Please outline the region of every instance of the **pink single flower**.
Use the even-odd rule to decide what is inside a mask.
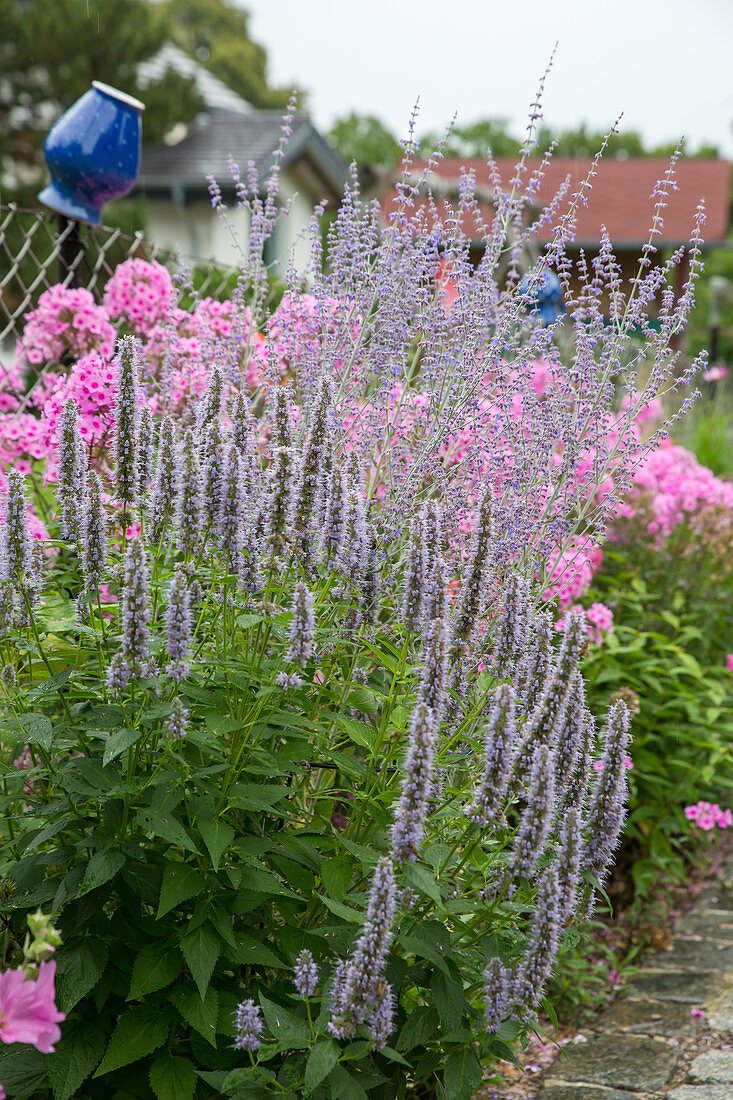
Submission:
[[[726,655],[726,666],[729,671],[733,671],[733,653],[731,653]]]
[[[691,1013],[692,1017],[696,1019],[700,1019],[704,1017],[705,1014],[703,1010],[698,1008],[692,1008]]]
[[[721,380],[727,376],[729,370],[724,366],[719,364],[709,367],[702,375],[703,379],[708,382],[713,382]]]
[[[684,812],[687,819],[694,821],[698,818],[700,811],[698,805],[693,805],[685,808]]]
[[[53,1053],[55,1044],[62,1036],[58,1024],[65,1019],[65,1015],[57,1010],[55,1002],[55,961],[40,963],[38,976],[35,980],[27,979],[23,970],[7,970],[0,973],[0,1039],[9,1044],[17,1042],[31,1044],[43,1053]]]

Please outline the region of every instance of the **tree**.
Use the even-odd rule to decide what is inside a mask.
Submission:
[[[249,37],[249,13],[223,0],[165,0],[161,8],[168,25],[171,38],[186,52],[201,63],[224,83],[255,107],[280,109],[286,106],[291,92],[290,88],[271,88],[267,79],[267,55],[263,48]]]
[[[5,195],[9,189],[17,202],[36,191],[44,176],[42,149],[44,138],[53,122],[85,92],[95,78],[145,100],[144,131],[146,140],[160,140],[176,121],[188,121],[201,104],[192,82],[168,70],[160,81],[141,90],[136,79],[136,64],[154,55],[169,35],[163,13],[146,0],[13,0],[0,0],[0,26],[4,27],[0,49],[0,158]]]
[[[454,126],[449,133],[433,131],[421,136],[419,143],[421,155],[429,155],[442,140],[444,156],[468,158],[485,158],[490,148],[495,157],[517,156],[523,138],[510,130],[506,118],[489,118],[462,125]],[[352,114],[335,123],[330,132],[330,138],[347,161],[354,159],[362,170],[367,167],[391,167],[399,160],[400,146],[395,136],[375,117]],[[605,136],[604,131],[590,130],[584,122],[575,127],[557,130],[542,124],[538,129],[533,154],[542,156],[556,141],[555,156],[586,158],[594,156],[601,147]],[[605,156],[609,158],[644,157],[669,157],[675,149],[675,143],[648,146],[636,130],[609,135]],[[720,154],[715,146],[706,144],[693,152],[686,150],[688,156],[715,157]]]
[[[329,133],[328,137],[348,164],[354,160],[359,168],[391,168],[399,161],[402,151],[400,143],[382,122],[374,116],[365,116],[353,113],[336,122]]]

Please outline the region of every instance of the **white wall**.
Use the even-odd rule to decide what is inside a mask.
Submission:
[[[232,207],[227,210],[223,220],[213,209],[209,201],[203,199],[181,204],[168,199],[147,198],[148,221],[147,234],[148,239],[164,248],[204,259],[213,259],[226,266],[237,266],[241,261],[242,255],[235,241],[246,251],[249,231],[249,215],[246,209]],[[280,182],[280,198],[283,205],[291,201],[289,216],[280,218],[275,237],[275,252],[284,272],[292,251],[298,272],[305,272],[310,262],[310,246],[307,234],[303,234],[313,213],[314,202],[286,171],[282,174]]]

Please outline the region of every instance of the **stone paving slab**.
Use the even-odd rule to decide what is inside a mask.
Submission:
[[[666,1085],[671,1079],[678,1061],[678,1052],[666,1042],[647,1037],[624,1033],[595,1035],[585,1043],[566,1047],[565,1052],[557,1058],[546,1075],[546,1080],[559,1079],[564,1082],[595,1084],[619,1089],[652,1091]]]
[[[585,1084],[577,1084],[558,1082],[549,1082],[543,1086],[540,1096],[543,1100],[634,1100],[634,1094],[626,1091],[621,1091],[604,1087]]]
[[[668,1094],[668,1100],[733,1100],[733,1088],[726,1085],[685,1085],[672,1089]]]
[[[716,1083],[733,1083],[733,1051],[711,1050],[695,1058],[692,1062],[689,1069],[689,1076],[693,1082]]]
[[[733,970],[733,945],[715,942],[707,939],[694,940],[676,939],[670,949],[659,953],[654,958],[654,965],[659,968],[688,969],[697,971],[704,970]]]
[[[675,926],[675,934],[692,935],[698,935],[711,938],[717,942],[724,942],[733,941],[733,911],[713,908],[693,909],[679,920]]]
[[[648,1000],[638,1000],[621,997],[605,1010],[594,1027],[606,1030],[619,1030],[627,1032],[668,1037],[690,1037],[700,1030],[700,1021],[692,1016],[689,1004]]]
[[[634,977],[629,989],[632,996],[652,997],[657,1000],[676,1002],[691,1005],[701,1005],[713,997],[722,993],[725,987],[725,975],[717,970],[692,972],[683,970],[653,969],[650,966]],[[657,960],[655,955],[653,964],[656,968]]]

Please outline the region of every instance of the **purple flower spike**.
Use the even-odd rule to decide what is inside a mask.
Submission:
[[[300,997],[309,998],[314,995],[318,984],[318,969],[309,950],[304,948],[299,954],[295,962],[293,982]]]
[[[312,658],[315,629],[315,622],[313,608],[313,597],[302,580],[296,584],[293,602],[292,620],[289,637],[290,644],[285,659],[298,664],[304,668]]]
[[[264,1025],[260,1007],[251,999],[247,999],[239,1004],[234,1014],[234,1022],[236,1033],[234,1046],[236,1050],[242,1050],[255,1051],[261,1044],[260,1036]]]
[[[409,740],[405,763],[400,797],[396,811],[393,829],[393,857],[398,862],[412,861],[416,859],[423,838],[432,784],[434,757],[437,733],[436,714],[423,703],[417,703],[411,720]]]

